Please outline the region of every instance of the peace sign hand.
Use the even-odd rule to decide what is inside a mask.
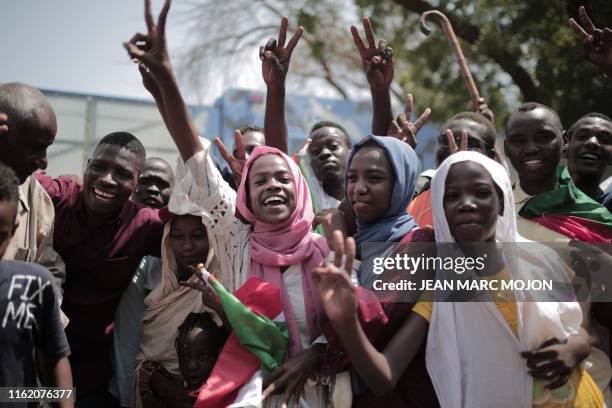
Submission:
[[[355,242],[351,236],[346,241],[346,257],[343,267],[342,260],[345,250],[344,237],[340,231],[335,231],[333,238],[332,247],[335,252],[335,256],[334,263],[326,262],[314,270],[313,275],[315,284],[319,293],[320,298],[327,316],[334,323],[340,323],[349,321],[355,318],[357,309],[356,302],[355,287],[351,281],[351,277],[352,266],[355,255]]]
[[[389,90],[394,75],[393,56],[393,50],[386,46],[386,40],[382,39],[379,41],[377,47],[371,23],[368,17],[363,17],[363,25],[368,46],[365,46],[360,36],[356,26],[351,26],[351,32],[356,46],[359,51],[364,69],[371,88],[378,90]]]
[[[171,0],[166,0],[159,16],[157,24],[155,24],[151,11],[151,0],[145,0],[145,19],[147,26],[147,34],[137,33],[127,42],[123,44],[131,59],[144,65],[150,72],[154,78],[171,72],[171,67],[167,51],[165,36],[165,27],[167,16],[170,6]]]
[[[284,86],[286,76],[289,69],[289,64],[293,51],[304,31],[303,26],[298,28],[285,47],[285,43],[288,23],[288,19],[286,16],[282,18],[279,32],[278,39],[270,38],[265,46],[260,47],[259,55],[262,62],[262,73],[264,81],[269,88],[275,88]]]
[[[246,155],[240,130],[235,130],[234,135],[236,150],[236,156],[230,153],[219,138],[215,138],[215,144],[219,150],[221,155],[228,165],[233,175],[236,186],[239,186],[242,178],[242,174],[246,163]]]
[[[567,22],[577,35],[581,37],[584,43],[585,54],[588,61],[600,68],[605,75],[612,78],[612,29],[608,28],[600,29],[595,26],[587,14],[584,6],[579,6],[579,16],[582,26],[572,18]]]
[[[407,94],[407,103],[405,112],[398,115],[397,119],[391,122],[387,131],[387,136],[390,136],[405,142],[415,149],[417,145],[416,135],[421,128],[428,119],[431,114],[431,109],[427,108],[418,118],[415,122],[410,122],[413,110],[413,98],[412,94]]]
[[[468,151],[468,134],[466,130],[462,130],[460,138],[460,147],[458,148],[456,144],[455,138],[453,133],[450,129],[446,129],[445,134],[446,135],[449,152],[449,156],[459,151]]]

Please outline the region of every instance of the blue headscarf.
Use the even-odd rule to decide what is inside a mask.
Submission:
[[[396,242],[401,240],[408,232],[417,227],[411,215],[407,212],[407,208],[414,195],[416,182],[419,172],[419,160],[414,150],[406,143],[392,137],[384,137],[369,135],[353,147],[347,165],[347,171],[355,154],[364,144],[373,142],[384,150],[395,174],[395,181],[390,202],[390,206],[382,218],[371,224],[363,224],[357,218],[357,232],[355,238],[359,255],[362,242]],[[348,176],[345,174],[345,197],[350,206],[348,194]]]

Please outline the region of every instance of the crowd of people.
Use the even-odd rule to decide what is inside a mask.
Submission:
[[[429,107],[413,122],[413,97],[409,94],[406,110],[394,119],[389,91],[394,77],[393,51],[375,37],[369,18],[363,18],[364,41],[357,27],[350,27],[371,90],[373,109],[371,136],[349,135],[341,124],[327,121],[315,123],[298,154],[289,157],[285,105],[285,84],[292,54],[304,31],[300,26],[287,42],[288,17],[282,18],[278,36],[261,47],[262,74],[267,90],[264,127],[247,124],[234,134],[235,145],[229,150],[218,138],[214,142],[228,167],[223,171],[212,158],[210,141],[198,135],[175,78],[166,47],[165,28],[171,0],[166,0],[156,22],[149,0],[145,0],[146,33],[136,33],[124,46],[152,97],[180,155],[176,169],[160,158],[148,158],[141,140],[122,130],[104,136],[93,151],[82,177],[45,175],[46,151],[58,133],[55,113],[41,91],[19,82],[0,86],[0,387],[51,387],[76,390],[75,400],[60,400],[62,406],[96,407],[355,406],[429,407],[612,407],[610,349],[611,302],[592,302],[589,297],[524,301],[522,292],[503,298],[492,292],[479,302],[437,301],[394,302],[374,295],[374,255],[366,249],[368,243],[398,243],[385,249],[385,256],[421,243],[456,243],[464,254],[474,250],[473,243],[490,243],[486,267],[478,272],[479,278],[509,280],[523,275],[571,282],[582,273],[571,251],[552,252],[547,245],[612,244],[612,190],[599,187],[612,161],[612,119],[603,113],[587,112],[566,131],[553,108],[534,102],[523,103],[506,122],[503,153],[497,149],[493,113],[482,100],[478,112],[458,112],[441,125],[435,157],[437,167],[429,183],[419,185],[418,133],[431,114]],[[595,27],[581,6],[579,20],[568,24],[584,42],[586,59],[612,79],[612,29]],[[605,271],[612,271],[612,251],[601,245],[595,255]],[[519,178],[512,185],[509,165]]]

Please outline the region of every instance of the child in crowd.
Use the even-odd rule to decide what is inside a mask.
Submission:
[[[143,407],[147,408],[164,407],[193,407],[197,394],[195,394],[208,377],[227,338],[228,333],[223,327],[219,327],[210,313],[203,313],[190,313],[178,329],[175,345],[180,375],[170,373],[161,363],[148,361],[141,368],[142,373],[140,377],[140,391]]]
[[[53,373],[54,385],[62,389],[72,391],[72,375],[68,357],[70,350],[60,317],[57,290],[53,283],[53,276],[38,264],[4,260],[0,262],[0,386],[15,389],[19,387],[37,387],[34,358],[34,349],[38,349],[44,354],[49,371]],[[16,223],[19,194],[18,193],[19,182],[14,171],[0,163],[0,259],[4,255],[10,240],[17,227]],[[72,400],[64,399],[60,405],[65,408],[74,406]],[[18,403],[12,404],[8,406],[23,406]],[[37,403],[30,403],[29,406],[37,406]]]

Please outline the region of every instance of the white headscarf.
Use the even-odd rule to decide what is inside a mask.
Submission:
[[[525,293],[515,293],[518,313],[518,339],[514,334],[493,302],[434,302],[429,328],[426,353],[427,367],[442,407],[446,408],[533,407],[533,381],[527,371],[526,360],[520,355],[521,351],[533,350],[552,337],[563,339],[578,332],[582,321],[582,313],[577,302],[522,302]],[[550,279],[557,282],[568,281],[567,272],[559,258],[544,246],[529,241],[520,236],[517,231],[512,190],[508,174],[502,165],[480,153],[467,151],[453,154],[440,165],[432,181],[432,207],[434,219],[436,243],[455,242],[448,225],[443,206],[443,199],[447,175],[452,165],[460,162],[469,161],[480,164],[488,173],[503,193],[504,214],[498,217],[496,228],[496,241],[506,243],[522,243],[518,245],[503,244],[502,254],[510,279]]]
[[[144,361],[148,360],[159,363],[171,373],[176,375],[180,374],[175,342],[178,334],[178,328],[190,313],[209,312],[218,326],[223,324],[215,312],[202,303],[202,294],[197,290],[180,285],[177,276],[177,263],[170,242],[171,220],[164,227],[161,250],[162,262],[162,276],[161,281],[156,287],[145,299],[146,309],[143,316],[141,339],[134,379],[134,389],[132,405],[137,408],[141,407],[139,380],[139,369]],[[189,186],[192,181],[190,174],[186,169],[183,161],[179,159],[175,173],[176,180],[168,208],[171,213],[177,215],[190,215],[201,217],[201,208],[187,198],[184,185]],[[214,275],[218,276],[218,264],[211,245],[205,263],[206,269]],[[200,281],[196,276],[191,276],[186,282],[196,283]],[[221,276],[223,285],[229,283]]]

